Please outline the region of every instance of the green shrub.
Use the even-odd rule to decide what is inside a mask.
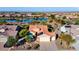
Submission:
[[[16,38],[15,40],[13,36],[9,36],[7,41],[6,44],[8,47],[13,47],[11,46],[15,45],[16,41],[17,42]]]
[[[79,25],[79,19],[77,20],[75,20],[75,25]]]

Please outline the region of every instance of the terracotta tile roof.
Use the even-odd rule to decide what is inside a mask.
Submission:
[[[55,32],[48,32],[47,27],[46,25],[30,25],[29,31],[30,30],[32,32],[37,32],[38,33],[42,32],[50,36],[55,35]]]

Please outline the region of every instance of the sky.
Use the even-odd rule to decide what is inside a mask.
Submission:
[[[0,12],[3,11],[10,11],[23,12],[70,12],[79,11],[79,7],[0,7]]]

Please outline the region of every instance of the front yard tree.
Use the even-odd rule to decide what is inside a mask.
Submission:
[[[71,44],[75,42],[75,38],[74,40],[71,35],[62,33],[60,36],[60,38],[61,40],[66,42],[67,46],[67,48],[69,48]]]
[[[12,36],[9,36],[7,41],[4,46],[5,47],[11,47],[16,44],[17,40]]]
[[[20,38],[21,37],[25,37],[27,34],[28,30],[26,29],[22,29],[19,33]]]

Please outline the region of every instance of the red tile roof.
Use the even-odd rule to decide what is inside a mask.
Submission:
[[[47,27],[46,25],[30,25],[29,31],[30,30],[32,32],[37,32],[38,33],[42,32],[50,36],[55,35],[55,32],[48,32]]]

